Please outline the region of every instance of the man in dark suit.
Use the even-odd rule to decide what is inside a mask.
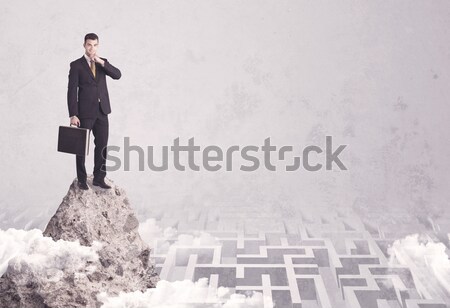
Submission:
[[[83,128],[87,128],[93,132],[95,145],[94,156],[93,185],[107,189],[111,188],[104,180],[106,173],[106,150],[108,139],[108,134],[109,124],[107,115],[111,113],[111,109],[106,80],[106,74],[114,79],[121,79],[121,74],[120,70],[112,65],[104,58],[98,57],[97,52],[99,41],[98,37],[95,33],[90,33],[85,35],[84,42],[85,54],[80,58],[70,63],[67,99],[70,119],[70,124],[76,125]],[[76,164],[78,184],[81,189],[87,190],[87,175],[85,167],[85,156],[76,155]]]

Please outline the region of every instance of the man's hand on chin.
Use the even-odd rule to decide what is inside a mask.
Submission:
[[[93,58],[96,63],[99,63],[103,68],[105,61],[100,58],[100,57],[96,55],[95,54]]]

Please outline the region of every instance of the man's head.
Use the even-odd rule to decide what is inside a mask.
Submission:
[[[90,57],[92,57],[96,54],[99,42],[98,36],[94,33],[89,33],[85,35],[84,42],[83,47],[84,45],[86,55]]]

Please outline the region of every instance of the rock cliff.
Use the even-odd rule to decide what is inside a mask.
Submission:
[[[149,259],[150,249],[142,240],[138,232],[139,223],[135,215],[124,190],[106,179],[113,188],[106,190],[90,185],[92,178],[88,178],[89,190],[85,191],[78,188],[76,178],[72,183],[67,194],[54,215],[50,220],[43,234],[55,240],[77,241],[83,246],[94,247],[99,258],[87,259],[83,268],[72,268],[69,263],[57,266],[64,269],[58,277],[52,277],[52,272],[47,270],[45,275],[23,262],[18,266],[9,266],[4,275],[0,279],[0,307],[100,307],[102,303],[97,300],[96,295],[103,291],[115,296],[120,292],[142,291],[154,287],[159,279]]]

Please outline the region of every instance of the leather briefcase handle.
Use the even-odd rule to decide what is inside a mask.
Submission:
[[[75,125],[73,126],[80,127],[78,125],[70,123],[70,126]]]

